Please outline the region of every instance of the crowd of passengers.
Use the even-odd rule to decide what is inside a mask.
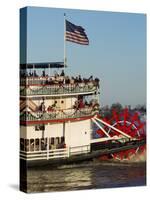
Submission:
[[[43,69],[42,74],[41,76],[37,75],[36,70],[32,71],[34,72],[30,72],[25,74],[26,73],[21,74],[21,77],[40,77],[45,78],[44,80],[44,84],[50,84],[48,85],[57,84],[70,84],[85,83],[85,84],[89,82],[94,82],[98,87],[99,85],[99,79],[97,78],[94,79],[93,76],[91,76],[88,78],[82,78],[81,75],[79,75],[75,77],[70,77],[66,75],[65,74],[64,69],[59,75],[56,71],[54,77],[50,77],[46,74],[44,70]],[[42,82],[43,84],[43,79]]]
[[[94,108],[99,107],[99,105],[97,101],[98,100],[91,100],[89,103],[87,100],[83,100],[83,98],[79,98],[78,101],[77,99],[71,109],[79,110],[85,108],[92,108],[90,107]],[[48,111],[49,112],[56,111],[58,107],[57,105],[57,101],[56,101],[51,105],[50,105],[46,108],[44,101],[43,101],[37,109],[37,111],[44,112]]]

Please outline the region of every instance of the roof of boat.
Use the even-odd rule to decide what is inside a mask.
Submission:
[[[53,68],[64,68],[64,62],[40,62],[38,63],[28,63],[20,64],[20,68],[23,69],[35,69],[33,68],[38,69]]]

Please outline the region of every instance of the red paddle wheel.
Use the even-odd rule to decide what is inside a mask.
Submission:
[[[103,125],[102,128],[97,130],[96,132],[102,137],[104,136],[104,131],[101,129],[104,129],[107,134],[112,138],[115,138],[115,143],[117,143],[121,145],[125,144],[126,146],[130,141],[130,145],[136,141],[141,141],[142,139],[146,139],[146,130],[145,121],[142,121],[138,112],[133,113],[128,110],[129,109],[124,109],[122,112],[118,113],[117,111],[113,110],[111,115],[113,116],[109,119],[104,118],[104,119],[96,119],[100,122],[104,124]],[[119,152],[111,154],[112,158],[116,159],[117,160],[129,160],[133,159],[138,160],[140,156],[144,155],[146,149],[146,145],[144,144],[145,145],[140,145],[133,148],[127,150],[123,150]],[[126,138],[123,136],[127,136]]]

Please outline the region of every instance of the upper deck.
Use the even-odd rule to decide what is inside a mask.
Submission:
[[[43,63],[41,64],[33,64],[23,65],[23,70],[21,74],[20,81],[20,96],[27,96],[31,97],[32,96],[41,96],[39,95],[46,96],[57,96],[62,95],[60,96],[70,95],[91,94],[95,93],[98,90],[99,86],[99,79],[97,78],[94,79],[92,75],[88,78],[83,78],[79,75],[75,77],[71,77],[65,74],[64,70],[61,71],[61,73],[57,73],[56,70],[54,75],[51,75],[45,72],[45,68],[46,68],[51,65],[49,64],[47,65]],[[52,67],[62,68],[63,65],[60,65],[57,63],[56,67],[53,62]],[[41,69],[42,68],[41,74],[37,73],[37,69]],[[31,71],[27,71],[28,68]]]
[[[28,78],[23,78],[21,79],[20,88],[20,95],[23,96],[47,95],[56,96],[61,95],[61,96],[65,95],[84,94],[91,94],[96,92],[99,86],[99,85],[98,81],[94,80],[85,80],[78,82],[79,81],[69,80],[63,80],[63,77],[59,77],[60,79],[55,80],[55,78],[53,77],[26,77]]]

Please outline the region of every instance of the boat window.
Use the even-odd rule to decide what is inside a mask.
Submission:
[[[39,149],[39,139],[36,139],[35,142],[35,150],[38,151]]]
[[[42,138],[41,141],[41,150],[46,150],[46,145],[45,138]]]
[[[56,145],[59,144],[59,137],[56,137]]]
[[[36,125],[35,127],[35,131],[38,131],[45,130],[45,126],[43,125]]]
[[[29,151],[29,139],[25,139],[25,151]]]
[[[35,143],[34,145],[34,139],[30,139],[30,151],[34,151],[34,147]]]
[[[64,137],[61,137],[61,143],[65,142],[64,141]]]
[[[20,150],[24,151],[25,149],[25,141],[22,137],[20,140]]]
[[[52,136],[51,141],[52,146],[54,143],[54,138]]]

